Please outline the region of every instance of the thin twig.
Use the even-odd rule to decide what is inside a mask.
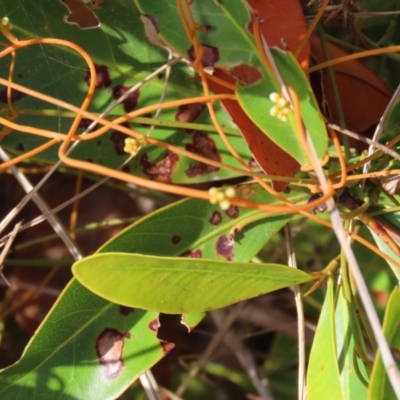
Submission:
[[[232,329],[228,329],[223,338],[224,343],[230,348],[244,369],[246,370],[249,377],[262,399],[267,400],[273,400],[273,397],[267,377],[261,375],[257,367],[254,357],[249,350],[242,343]],[[224,310],[215,310],[210,313],[214,323],[219,328],[222,326],[227,314]]]
[[[300,286],[295,284],[292,288],[294,293],[298,322],[298,340],[299,362],[298,387],[298,400],[304,400],[306,396],[305,385],[306,358],[305,347],[305,325],[304,312]],[[287,223],[284,228],[286,249],[288,257],[288,266],[297,269],[297,264],[291,233],[290,227]]]
[[[370,145],[370,149],[374,147],[378,149],[396,159],[400,161],[400,156],[399,154],[388,147],[376,141],[363,136],[357,133],[351,131],[347,129],[344,129],[337,125],[332,123],[328,123],[327,125],[334,130],[353,138],[362,142]],[[368,154],[368,155],[372,154],[372,152]]]
[[[0,276],[6,284],[6,285],[10,287],[10,283],[6,277],[3,272],[3,264],[6,257],[13,241],[15,238],[18,232],[18,230],[22,222],[20,221],[15,225],[13,230],[10,235],[9,239],[8,239],[6,244],[0,255]]]

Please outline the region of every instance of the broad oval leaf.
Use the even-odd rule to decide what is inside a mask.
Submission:
[[[91,256],[76,262],[72,268],[74,275],[80,283],[96,294],[108,300],[125,306],[157,311],[170,314],[196,313],[224,307],[234,303],[289,286],[306,282],[313,279],[310,275],[302,271],[285,266],[274,264],[254,264],[230,262],[224,262],[207,259],[164,257],[157,257],[137,254],[117,253],[104,253]]]

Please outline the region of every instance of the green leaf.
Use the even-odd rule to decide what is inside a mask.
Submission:
[[[307,374],[307,392],[309,400],[325,398],[328,393],[330,398],[337,400],[343,399],[342,385],[339,372],[335,332],[335,319],[333,288],[333,283],[330,278],[328,281],[328,289],[319,319],[315,336],[310,355],[309,364]]]
[[[113,91],[118,85],[133,86],[167,62],[168,55],[166,51],[150,44],[145,35],[139,12],[131,0],[105,1],[103,7],[95,12],[101,23],[99,28],[82,30],[78,26],[65,23],[64,18],[68,11],[61,1],[43,0],[41,8],[35,2],[21,1],[3,0],[0,4],[0,15],[8,15],[13,28],[12,32],[21,40],[42,37],[50,37],[72,41],[88,52],[96,65],[104,67],[110,75],[110,85],[97,88],[88,110],[99,115],[114,100]],[[87,64],[78,53],[67,47],[44,44],[20,49],[16,52],[16,65],[13,78],[14,82],[72,104],[79,107],[85,98],[88,86],[85,80],[87,73]],[[205,165],[182,156],[173,157],[170,171],[163,172],[162,166],[171,161],[168,151],[149,145],[144,147],[129,165],[130,172],[135,175],[152,179],[156,176],[172,183],[193,183],[225,178],[239,175],[226,170]],[[195,131],[157,125],[151,137],[238,168],[242,167],[231,155],[217,133],[200,130]],[[19,114],[15,122],[20,124],[67,134],[75,115],[54,105],[45,103],[29,95],[14,103]],[[72,153],[73,158],[117,169],[129,156],[123,152],[124,135],[109,131],[100,137],[80,143]],[[193,79],[193,73],[183,64],[173,66],[165,100],[170,101],[199,96],[202,92],[200,83]],[[48,141],[38,136],[14,131],[1,142],[12,153],[26,152]],[[141,88],[136,109],[156,104],[162,95],[165,73],[147,83]],[[246,160],[250,160],[251,154],[241,135],[228,135],[232,144]],[[58,161],[58,145],[35,157],[46,162]],[[174,123],[178,108],[164,109],[160,116],[160,124],[164,122]],[[234,127],[228,116],[217,104],[217,115],[223,126]],[[0,76],[7,80],[9,72],[9,55],[0,63]],[[128,123],[138,133],[146,133],[150,127],[140,121]],[[196,122],[213,127],[207,111],[203,111]],[[120,104],[111,113],[113,119],[126,113]],[[0,114],[7,114],[7,106],[0,103]],[[143,117],[155,117],[154,112]]]
[[[164,349],[169,348],[158,339],[156,329],[158,318],[158,313],[130,309],[106,302],[90,292],[73,280],[66,289],[28,345],[20,361],[0,372],[0,396],[3,400],[20,398],[25,399],[39,398],[44,399],[107,399],[114,398],[126,388],[134,380],[164,355]],[[106,349],[112,349],[107,356]]]
[[[224,212],[217,206],[205,201],[196,199],[189,199],[175,203],[156,212],[127,228],[108,242],[101,248],[101,252],[130,252],[162,256],[191,256],[243,262],[248,262],[278,230],[282,228],[291,218],[293,214],[273,214],[265,213],[252,209],[231,207]],[[237,196],[254,202],[273,205],[281,203],[271,195],[266,192],[257,184],[249,183],[235,186]],[[289,194],[282,194],[296,204],[304,204],[309,198],[310,194],[305,189],[292,187]],[[241,224],[245,225],[234,237],[234,241],[229,241],[229,236],[232,230]],[[250,220],[258,216],[265,216],[265,218],[254,222]]]
[[[202,312],[224,307],[233,303],[293,285],[302,283],[312,280],[311,276],[299,270],[277,264],[251,264],[215,261],[208,259],[184,258],[164,258],[135,254],[113,253],[93,255],[73,264],[73,273],[80,283],[98,295],[110,301],[132,307],[159,311],[164,313],[175,314]]]
[[[239,101],[242,107],[259,128],[263,130],[267,136],[299,162],[303,165],[311,164],[306,156],[306,153],[301,144],[294,120],[294,115],[291,111],[288,117],[288,121],[282,121],[270,114],[270,110],[276,104],[268,97],[271,93],[276,92],[280,93],[280,89],[275,80],[270,73],[270,77],[262,80],[251,85],[237,85],[237,93]],[[318,157],[323,158],[327,150],[327,138],[325,126],[318,109],[316,101],[307,79],[296,60],[292,54],[276,49],[271,49],[275,60],[285,82],[294,89],[298,97],[303,121],[315,147]]]
[[[355,360],[354,353],[354,337],[351,326],[348,306],[342,290],[340,290],[338,297],[335,315],[335,321],[337,348],[341,385],[344,395],[344,399],[366,399],[367,395],[367,389],[357,376],[354,364]],[[368,375],[364,365],[357,356],[356,359],[357,365],[364,379],[368,380]]]
[[[157,313],[137,309],[132,313],[118,305],[108,302],[89,291],[74,279],[65,289],[41,326],[26,348],[23,356],[17,363],[0,372],[0,398],[13,400],[18,397],[30,399],[36,395],[42,398],[71,400],[85,398],[108,399],[116,397],[130,385],[135,379],[163,357],[171,346],[156,339]],[[165,256],[176,256],[188,251],[201,251],[209,258],[224,258],[216,254],[215,247],[218,237],[226,235],[235,224],[260,213],[253,210],[233,208],[226,212],[221,211],[207,202],[195,199],[190,199],[175,203],[141,219],[115,237],[101,248],[99,252],[135,252]],[[236,243],[231,253],[232,261],[249,261],[260,249],[292,216],[280,214],[267,216],[263,220],[251,223],[235,236]],[[106,329],[112,329],[122,333],[130,334],[130,338],[125,337],[122,356],[125,366],[119,377],[106,381],[105,376],[105,367],[98,362],[95,346],[99,335]],[[237,187],[238,193],[250,200],[274,204],[276,200],[253,184]],[[305,191],[294,189],[286,196],[296,203],[304,203],[309,196]],[[191,329],[200,322],[203,314],[183,315],[183,323]],[[181,241],[172,240],[173,236],[181,237]]]
[[[393,353],[397,356],[396,358],[399,366],[398,355],[400,352],[400,323],[399,319],[400,311],[400,292],[398,286],[396,286],[389,299],[386,310],[383,325],[383,332]],[[387,375],[383,364],[380,351],[378,351],[374,364],[369,386],[368,399],[373,400],[386,400],[397,399]]]
[[[250,13],[241,0],[218,2],[211,0],[205,0],[191,3],[190,7],[194,19],[199,27],[210,27],[203,32],[199,29],[196,33],[199,43],[212,48],[216,55],[213,66],[229,71],[239,66],[243,67],[243,74],[246,81],[246,73],[253,74],[258,78],[251,77],[249,82],[237,83],[236,92],[241,106],[253,121],[269,138],[303,165],[308,165],[309,161],[299,139],[294,120],[293,112],[289,112],[289,120],[284,122],[270,115],[270,111],[274,104],[269,98],[270,93],[281,91],[278,81],[271,71],[266,68],[259,54],[254,38],[249,32],[248,27],[251,22],[251,17]],[[274,49],[273,53],[275,61],[285,80],[298,94],[303,119],[319,157],[323,158],[327,150],[327,136],[325,126],[318,109],[317,104],[307,79],[296,60],[291,54]],[[172,48],[186,58],[191,54],[192,43],[188,40],[182,24],[178,22],[180,18],[176,4],[176,0],[167,0],[162,2],[151,2],[144,0],[135,0],[142,13],[156,19],[160,37]]]

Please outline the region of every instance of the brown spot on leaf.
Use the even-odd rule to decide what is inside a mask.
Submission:
[[[12,88],[10,95],[11,104],[21,99],[26,96],[26,94],[20,91],[13,89]],[[0,103],[7,104],[8,102],[7,92],[7,88],[6,88],[0,91]]]
[[[110,140],[113,142],[115,151],[117,155],[126,155],[125,150],[124,152],[125,143],[125,139],[129,137],[129,136],[121,132],[117,131],[113,131],[110,135]]]
[[[105,377],[108,379],[112,379],[119,376],[124,366],[124,362],[122,360],[122,355],[125,338],[130,338],[130,333],[122,333],[115,329],[111,328],[105,328],[100,334],[97,339],[95,348],[98,357],[98,361],[100,365],[104,366],[105,370]]]
[[[233,241],[229,239],[226,235],[223,235],[218,238],[216,245],[216,250],[217,254],[222,256],[228,260],[226,261],[231,261],[233,256]]]
[[[157,332],[160,326],[160,323],[158,318],[156,318],[156,319],[152,321],[148,324],[148,328],[153,331],[156,332]]]
[[[119,307],[119,313],[123,316],[125,317],[134,312],[134,308],[121,305]]]
[[[159,182],[163,182],[170,183],[173,170],[179,158],[176,154],[172,153],[168,153],[160,163],[156,164],[151,164],[148,160],[147,154],[143,154],[140,159],[140,162],[143,167],[143,172],[151,179]]]
[[[249,184],[245,184],[239,185],[235,187],[236,193],[236,197],[241,198],[239,199],[251,200],[257,192],[257,185],[253,183],[247,183]]]
[[[244,85],[244,86],[252,84],[262,79],[262,75],[258,68],[245,64],[240,64],[229,71],[230,75],[237,79],[238,80],[240,84]]]
[[[82,1],[74,0],[61,0],[61,3],[67,7],[69,11],[69,15],[64,17],[64,22],[70,24],[74,24],[78,25],[80,29],[89,29],[96,28],[100,26],[100,22],[95,13],[86,6]]]
[[[124,100],[122,101],[123,107],[125,112],[128,113],[132,111],[136,108],[137,105],[140,92],[139,90],[135,90],[134,92],[130,93],[128,97]],[[113,97],[116,101],[117,100],[132,88],[129,86],[118,85],[113,88]]]
[[[203,67],[211,67],[215,65],[219,60],[219,51],[216,47],[207,45],[202,45],[203,49],[203,55],[201,60]],[[187,52],[189,57],[189,60],[193,62],[195,60],[196,56],[195,51],[193,46],[191,46]]]
[[[178,111],[175,116],[175,120],[179,122],[191,122],[195,120],[205,108],[206,107],[204,103],[195,103],[191,104],[188,104],[179,106]]]
[[[225,212],[225,213],[228,217],[232,219],[236,219],[239,215],[239,208],[235,206],[230,206]]]
[[[108,67],[103,65],[99,65],[95,64],[96,76],[96,81],[95,88],[98,89],[103,87],[106,88],[110,86],[111,84],[111,80]],[[90,86],[91,80],[91,76],[89,68],[84,79],[87,85]]]
[[[202,258],[202,251],[201,249],[197,249],[192,251],[189,250],[181,254],[181,257],[200,258]]]
[[[175,245],[180,243],[181,241],[181,237],[180,237],[176,235],[174,235],[171,240],[172,244],[174,244]]]
[[[168,354],[175,346],[175,344],[166,341],[160,340],[160,344],[163,349],[164,355]]]
[[[23,143],[18,143],[16,146],[16,150],[19,151],[25,151],[25,147]]]
[[[206,134],[202,132],[196,131],[193,137],[193,143],[186,145],[186,150],[193,152],[211,160],[217,161],[221,161],[221,157],[216,146],[215,141]],[[200,162],[196,164],[189,167],[185,172],[189,178],[193,178],[199,175],[215,172],[219,170],[219,168]]]
[[[218,225],[222,222],[222,216],[220,212],[218,211],[214,211],[211,216],[209,220],[210,224],[217,226]]]
[[[79,128],[83,128],[83,129],[87,130],[89,127],[94,121],[90,119],[86,118],[82,118],[78,126]],[[96,129],[96,125],[95,125],[87,132],[91,132]]]

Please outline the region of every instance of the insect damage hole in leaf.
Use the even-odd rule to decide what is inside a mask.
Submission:
[[[99,364],[105,368],[105,375],[106,379],[113,379],[118,377],[122,371],[124,364],[122,357],[125,339],[130,339],[131,335],[130,333],[122,333],[115,329],[111,328],[106,328],[101,332],[96,341],[95,347]]]
[[[95,13],[82,2],[78,0],[60,0],[62,4],[68,8],[69,14],[68,16],[64,16],[64,22],[71,24],[78,25],[80,29],[92,29],[100,27],[101,24]]]

